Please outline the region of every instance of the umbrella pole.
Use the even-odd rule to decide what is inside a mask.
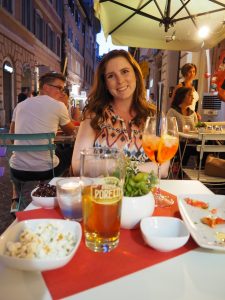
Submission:
[[[162,82],[158,82],[158,95],[156,103],[157,107],[156,105],[156,133],[159,137],[160,133],[160,123],[162,111],[162,102],[163,88],[163,84]]]

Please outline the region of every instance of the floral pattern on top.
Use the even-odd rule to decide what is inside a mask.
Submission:
[[[141,129],[135,124],[133,120],[130,120],[129,122],[131,133],[130,137],[129,137],[126,126],[125,122],[120,116],[115,114],[111,105],[109,105],[104,112],[104,122],[100,126],[100,130],[97,132],[94,144],[95,147],[113,147],[119,149],[123,149],[124,153],[128,157],[132,160],[140,161],[141,162],[145,162],[149,161],[149,160],[144,151],[142,145],[142,139],[143,129]]]

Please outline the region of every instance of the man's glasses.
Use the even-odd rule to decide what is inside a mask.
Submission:
[[[58,89],[59,92],[64,93],[66,92],[67,88],[65,87],[55,85],[51,84],[48,83],[47,85],[51,86]]]

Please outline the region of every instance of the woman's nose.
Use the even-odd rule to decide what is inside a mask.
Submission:
[[[118,83],[119,83],[123,81],[123,77],[121,75],[117,75],[116,78]]]

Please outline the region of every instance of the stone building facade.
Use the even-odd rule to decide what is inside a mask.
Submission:
[[[11,119],[13,110],[17,103],[17,97],[20,92],[22,87],[29,87],[31,91],[38,91],[38,78],[44,73],[50,71],[63,72],[67,75],[68,83],[72,92],[73,86],[77,87],[76,93],[80,93],[83,88],[87,90],[90,86],[95,65],[96,33],[96,28],[101,29],[98,26],[94,27],[94,22],[92,1],[64,0],[2,0],[0,3],[0,104],[0,127],[9,126]],[[85,51],[88,39],[92,39],[92,52]],[[86,65],[88,65],[88,71],[91,75],[89,79],[85,74]]]

